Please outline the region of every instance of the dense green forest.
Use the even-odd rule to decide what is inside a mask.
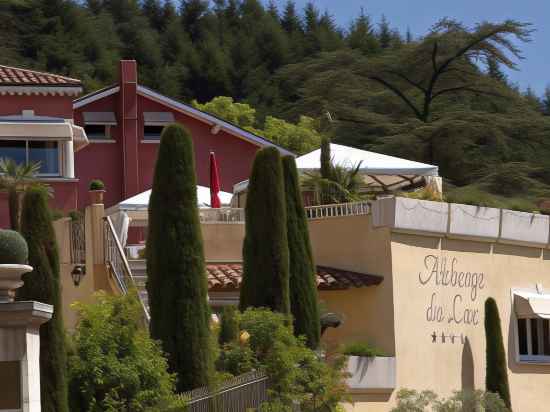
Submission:
[[[522,43],[530,40],[531,26],[515,21],[487,23],[468,28],[448,18],[434,23],[420,39],[394,29],[386,18],[374,22],[366,10],[359,10],[349,27],[338,27],[329,12],[320,12],[311,1],[303,10],[290,1],[278,8],[274,2],[264,3],[258,0],[185,0],[179,1],[141,0],[5,0],[0,2],[0,64],[34,68],[70,75],[82,79],[88,92],[115,82],[120,58],[135,58],[139,63],[140,82],[165,94],[223,114],[234,115],[233,121],[263,134],[301,153],[319,142],[319,134],[329,135],[335,142],[440,165],[451,200],[499,205],[524,210],[537,209],[540,201],[550,197],[550,89],[540,98],[530,88],[523,92],[506,78],[504,67],[514,69],[521,56]],[[217,96],[232,97],[221,101],[210,102]]]

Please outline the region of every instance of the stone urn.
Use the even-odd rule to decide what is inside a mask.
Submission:
[[[30,272],[34,269],[31,266],[23,264],[0,264],[0,303],[8,303],[14,301],[15,293],[16,289],[20,288],[24,283],[21,278],[23,274]]]
[[[105,190],[90,190],[89,192],[91,204],[103,204],[104,202],[104,196]]]

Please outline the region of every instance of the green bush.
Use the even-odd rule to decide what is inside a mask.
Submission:
[[[261,411],[289,411],[294,410],[295,403],[299,403],[301,412],[327,411],[326,412],[338,411],[339,403],[345,400],[345,391],[343,367],[344,358],[337,358],[331,365],[318,357],[317,353],[306,347],[304,337],[294,337],[292,328],[288,323],[288,316],[261,307],[260,309],[249,309],[238,317],[241,329],[249,334],[249,339],[241,342],[227,345],[222,350],[219,366],[232,373],[239,374],[255,369],[265,371],[270,378],[269,401],[262,406]]]
[[[485,412],[511,412],[497,394],[488,392],[478,391],[457,391],[449,399],[440,399],[433,391],[426,391],[418,392],[414,390],[402,389],[397,393],[397,406],[390,411],[393,412],[464,412],[468,411]]]
[[[80,319],[71,340],[72,349],[69,358],[70,392],[70,410],[75,411],[102,412],[150,412],[185,411],[184,401],[174,396],[175,376],[167,372],[167,362],[163,355],[159,344],[150,338],[148,332],[141,327],[142,309],[135,291],[126,296],[112,297],[102,292],[95,295],[97,302],[90,304],[76,304]]]
[[[347,356],[374,357],[381,356],[386,356],[383,351],[375,347],[370,346],[368,343],[360,342],[356,342],[345,345],[339,352]]]
[[[237,340],[239,333],[239,325],[237,317],[237,308],[233,306],[224,307],[220,315],[221,317],[219,336],[218,338],[220,345],[221,345],[233,342]]]
[[[89,185],[89,190],[94,191],[99,190],[103,190],[105,189],[105,185],[104,184],[101,180],[97,179],[95,179],[91,181]]]
[[[28,248],[27,243],[23,237],[18,232],[10,230],[0,230],[0,264],[26,264],[28,260]]]

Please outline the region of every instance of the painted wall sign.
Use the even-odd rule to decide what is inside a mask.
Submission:
[[[433,255],[427,255],[424,259],[424,269],[418,273],[419,283],[423,286],[431,286],[435,288],[426,307],[425,314],[426,320],[433,323],[457,325],[468,325],[477,326],[481,319],[481,310],[479,306],[478,298],[481,290],[485,289],[485,276],[483,272],[477,271],[466,271],[461,268],[457,258],[440,257]],[[450,289],[455,295],[451,298],[442,298],[440,293],[441,289]]]

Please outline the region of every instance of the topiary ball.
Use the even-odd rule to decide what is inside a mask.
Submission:
[[[28,260],[28,248],[27,243],[23,237],[18,232],[10,230],[0,230],[0,264],[27,264]]]

